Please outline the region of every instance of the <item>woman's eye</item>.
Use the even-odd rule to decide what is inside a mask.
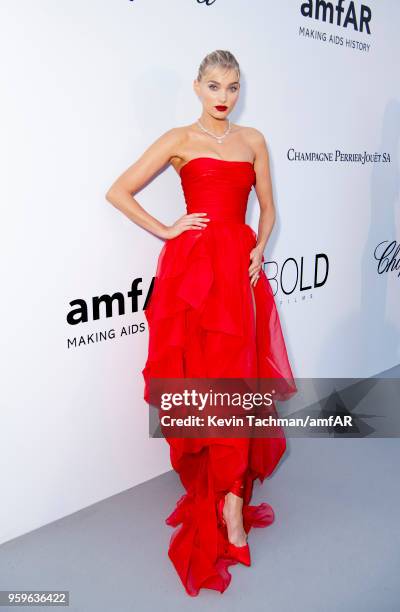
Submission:
[[[230,89],[235,92],[236,91],[238,90],[238,87],[236,86],[232,86]],[[213,90],[215,90],[213,89],[218,87],[215,85],[209,85],[209,88]]]

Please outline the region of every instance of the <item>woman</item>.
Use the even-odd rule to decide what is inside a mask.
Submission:
[[[159,257],[153,290],[145,312],[149,327],[149,346],[146,364],[142,372],[145,380],[144,398],[149,402],[149,381],[153,378],[217,378],[223,377],[284,378],[280,398],[287,398],[296,390],[271,289],[262,267],[263,253],[275,220],[275,216],[267,147],[262,133],[254,128],[232,124],[228,117],[236,105],[240,92],[240,68],[235,58],[229,51],[217,50],[204,57],[194,84],[194,90],[202,104],[201,117],[192,124],[171,129],[154,142],[115,182],[106,195],[107,199],[133,221],[166,241]],[[278,436],[273,438],[168,438],[172,466],[177,472],[186,491],[166,521],[168,525],[179,527],[172,535],[168,553],[189,595],[197,595],[202,587],[224,592],[232,579],[227,566],[240,562],[250,566],[250,556],[247,535],[252,527],[264,527],[274,520],[273,510],[267,503],[250,506],[254,479],[262,481],[271,474],[286,449],[285,433],[278,427]],[[180,177],[188,211],[169,227],[145,211],[132,196],[157,172],[170,162]],[[254,185],[260,206],[258,236],[245,222],[248,194]]]

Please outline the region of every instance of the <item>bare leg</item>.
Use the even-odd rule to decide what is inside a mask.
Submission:
[[[228,539],[231,543],[237,546],[244,546],[247,541],[247,535],[243,527],[243,514],[242,516],[243,499],[232,492],[228,492],[225,497],[225,502],[223,511],[223,515],[227,525]]]
[[[228,538],[231,543],[237,546],[244,546],[247,541],[247,535],[243,527],[243,514],[242,516],[243,499],[239,496],[231,492],[228,492],[225,497],[225,502],[223,514],[227,524],[228,534]],[[256,322],[256,307],[254,293],[252,285],[250,285],[254,314],[254,319]]]

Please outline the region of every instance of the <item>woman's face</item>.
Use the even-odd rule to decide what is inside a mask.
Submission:
[[[240,84],[236,70],[232,69],[227,71],[217,67],[207,69],[200,82],[194,80],[194,88],[203,105],[203,111],[218,119],[224,119],[233,109],[239,96]]]

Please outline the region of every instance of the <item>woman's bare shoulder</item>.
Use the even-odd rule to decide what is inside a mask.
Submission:
[[[183,125],[170,128],[167,133],[170,132],[178,136],[183,136],[187,135],[192,132],[195,128],[196,127],[196,123],[190,123],[192,124]]]
[[[188,142],[193,134],[195,130],[195,124],[188,124],[190,125],[176,126],[171,128],[166,131],[162,134],[161,138],[168,141],[174,150],[178,150]]]
[[[250,126],[238,126],[241,127],[244,131],[244,135],[252,142],[256,144],[260,144],[264,142],[266,140],[264,135],[262,131],[254,127]]]

